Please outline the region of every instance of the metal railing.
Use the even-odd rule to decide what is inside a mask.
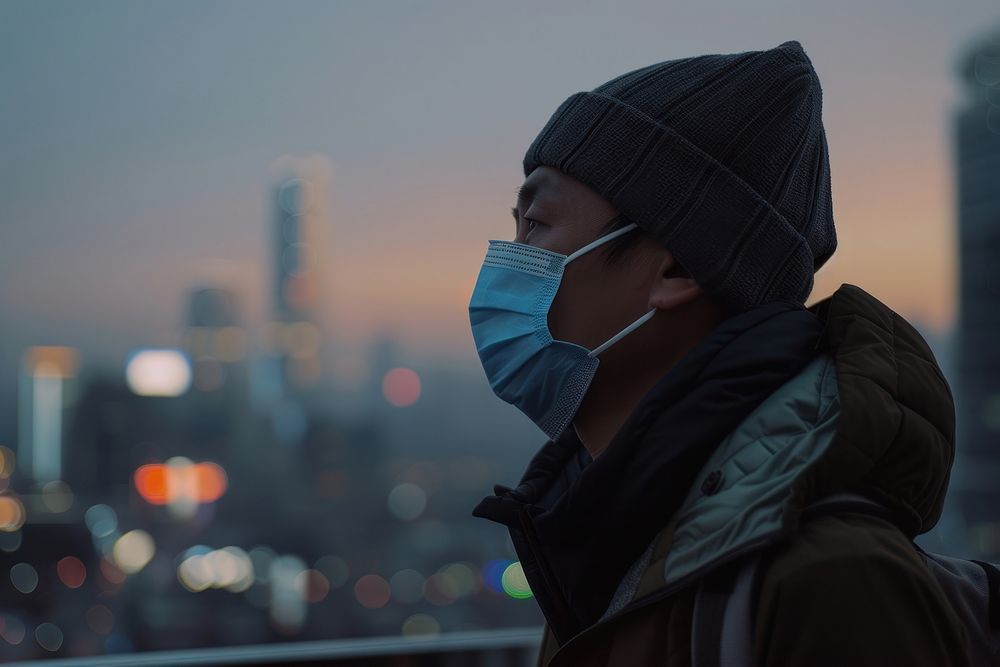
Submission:
[[[542,626],[494,630],[454,632],[415,637],[387,636],[302,642],[294,642],[106,655],[89,657],[34,660],[8,664],[23,665],[27,667],[134,667],[203,665],[215,667],[245,665],[293,667],[293,666],[330,664],[345,667],[534,667],[542,635]]]

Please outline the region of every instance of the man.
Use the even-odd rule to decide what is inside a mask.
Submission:
[[[848,283],[809,308],[804,307],[816,272],[837,249],[819,79],[798,41],[786,41],[773,49],[677,59],[634,70],[564,101],[525,153],[514,242],[492,241],[469,306],[472,330],[487,377],[498,396],[520,408],[549,438],[530,462],[516,489],[498,484],[472,513],[505,525],[546,623],[537,664],[552,667],[603,665],[689,665],[692,661],[692,616],[698,580],[739,563],[739,556],[766,548],[770,563],[757,583],[751,660],[757,665],[967,665],[965,631],[910,541],[935,525],[942,510],[954,454],[954,407],[950,389],[925,341],[908,322],[865,291]],[[849,512],[803,520],[802,507],[841,490],[860,493],[891,508],[893,520]]]

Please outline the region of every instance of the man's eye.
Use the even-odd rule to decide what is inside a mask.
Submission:
[[[533,219],[525,217],[524,219],[528,224],[528,230],[529,232],[533,230],[537,224],[537,221]]]

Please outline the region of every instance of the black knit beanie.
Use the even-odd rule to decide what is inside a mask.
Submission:
[[[837,243],[832,211],[829,159],[821,114],[822,94],[819,79],[800,43],[792,40],[768,50],[696,56],[661,62],[625,73],[591,90],[573,93],[558,108],[525,153],[523,164],[525,177],[543,163],[576,178],[607,198],[620,212],[663,244],[706,292],[738,312],[769,301],[789,300],[804,304],[813,287],[813,275],[835,251]]]

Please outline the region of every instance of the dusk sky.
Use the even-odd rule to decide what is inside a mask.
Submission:
[[[956,71],[958,58],[972,40],[1000,26],[997,0],[942,2],[762,2],[310,2],[213,1],[1,2],[0,7],[0,324],[6,357],[31,344],[66,344],[111,360],[137,346],[163,344],[183,326],[185,294],[202,279],[237,283],[249,323],[264,320],[270,302],[272,195],[282,165],[310,159],[329,168],[328,331],[339,342],[358,345],[375,331],[391,332],[412,355],[475,363],[466,307],[489,238],[513,237],[510,212],[525,150],[563,99],[642,65],[692,55],[764,49],[799,39],[821,77],[839,249],[818,275],[810,304],[847,282],[859,285],[911,320],[936,331],[946,331],[955,319],[956,247],[951,116],[965,95]]]

